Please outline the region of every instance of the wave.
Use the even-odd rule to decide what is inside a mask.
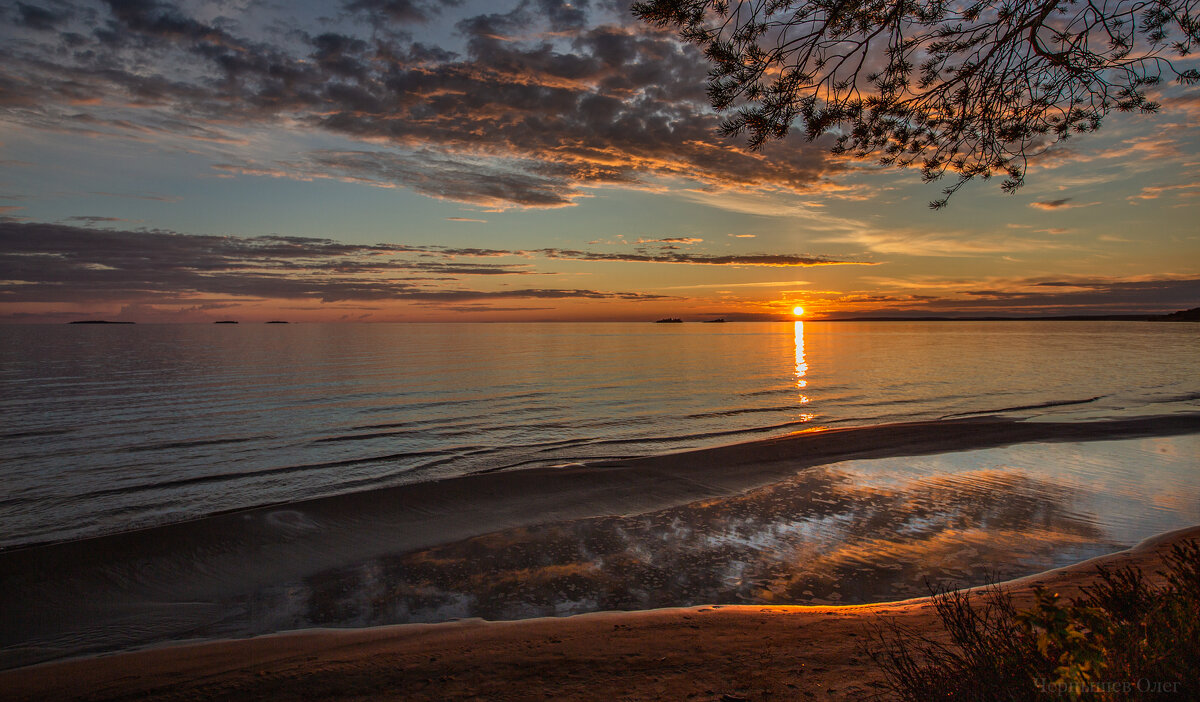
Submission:
[[[1155,403],[1189,402],[1200,400],[1200,392],[1196,392],[1194,393],[1183,393],[1175,395],[1166,395],[1168,396],[1154,398]]]
[[[538,449],[543,453],[562,447],[586,446],[675,443],[693,440],[703,440],[743,434],[753,434],[780,431],[811,423],[811,418],[802,419],[766,426],[665,436],[652,436],[615,439],[581,438],[535,444],[529,447]]]
[[[793,403],[787,405],[764,407],[742,408],[685,415],[687,419],[700,419],[729,417],[747,414],[764,413],[795,412],[797,408],[797,404]]]
[[[447,450],[405,452],[374,456],[306,464],[285,466],[249,471],[218,473],[119,487],[102,489],[79,493],[73,497],[88,498],[127,494],[218,482],[230,482],[268,476],[365,464],[400,460],[425,456],[445,456],[453,459],[461,457],[463,453]]]
[[[943,415],[940,419],[949,419],[961,417],[975,416],[1018,411],[1056,407],[1088,404],[1104,398],[1107,395],[1100,395],[1091,398],[1076,400],[1051,401],[1042,403],[983,410]]]
[[[152,444],[133,445],[122,449],[123,452],[139,452],[165,450],[244,443],[261,440],[267,440],[277,438],[271,435],[259,435],[247,437],[234,437],[214,439],[168,442]]]
[[[6,440],[30,438],[49,436],[57,436],[70,433],[73,429],[42,429],[40,430],[30,430],[7,433],[0,433],[0,440]]]

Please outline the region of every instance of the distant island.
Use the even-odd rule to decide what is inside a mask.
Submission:
[[[679,318],[664,318],[662,319],[656,320],[655,324],[656,323],[662,324],[663,323],[682,323],[683,320]]]
[[[706,319],[705,323],[724,323],[727,321],[723,318],[715,318],[717,319],[707,320]]]
[[[1189,321],[1193,322],[1200,321],[1200,307],[1179,311],[1154,317],[1150,321]]]
[[[77,321],[72,321],[67,324],[117,324],[130,325],[135,322],[127,321],[92,320],[81,320]]]
[[[287,321],[277,320],[270,320],[272,321],[267,321],[266,324],[288,324],[288,322]]]
[[[931,316],[910,317],[896,316],[875,316],[828,318],[818,321],[835,322],[874,321],[885,322],[972,321],[1184,321],[1200,321],[1200,307],[1166,314],[1151,315],[1143,314],[1081,315],[1041,316],[1015,317],[1011,316],[977,316],[965,317]]]
[[[238,321],[234,320],[219,320],[214,322],[214,324],[238,324]]]

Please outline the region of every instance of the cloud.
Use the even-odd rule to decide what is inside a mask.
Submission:
[[[552,299],[591,299],[648,300],[671,299],[667,296],[635,292],[608,292],[580,289],[522,289],[518,290],[490,291],[454,290],[412,292],[402,296],[407,299],[450,302],[468,300],[506,299],[515,298]]]
[[[859,244],[876,253],[931,257],[961,257],[992,256],[999,253],[1039,251],[1071,248],[1069,244],[1055,240],[1012,235],[948,232],[934,232],[898,229],[880,230],[861,229],[856,231],[838,234],[836,238],[825,239],[825,241],[851,242]]]
[[[701,238],[689,237],[669,237],[665,238],[655,239],[639,238],[635,243],[639,244],[654,243],[677,243],[692,244],[701,243],[705,240]]]
[[[738,266],[776,266],[873,265],[873,263],[847,259],[840,259],[822,255],[796,254],[753,254],[739,255],[678,252],[673,245],[664,245],[656,252],[643,248],[635,252],[601,252],[554,248],[530,249],[494,249],[467,247],[449,247],[441,246],[409,247],[409,251],[419,251],[450,256],[473,257],[500,257],[504,256],[535,257],[596,262],[626,262]]]
[[[1051,210],[1068,209],[1091,206],[1101,204],[1100,202],[1078,203],[1072,202],[1073,198],[1064,198],[1060,199],[1045,201],[1037,201],[1030,203],[1030,207],[1045,210]]]
[[[810,281],[797,280],[787,281],[747,282],[733,283],[728,282],[720,283],[688,285],[663,287],[658,289],[667,290],[699,289],[716,288],[753,287],[778,287],[801,286],[811,285]]]
[[[612,10],[600,3],[529,0],[491,14],[452,18],[443,15],[466,10],[460,3],[407,0],[354,0],[321,27],[290,26],[284,10],[258,5],[254,12],[269,13],[275,29],[263,33],[247,16],[208,21],[182,4],[148,0],[107,0],[104,11],[75,9],[63,16],[75,31],[52,35],[30,30],[23,50],[0,46],[0,119],[45,130],[124,136],[179,148],[201,140],[222,172],[305,179],[335,178],[381,186],[409,188],[424,195],[492,208],[568,206],[598,186],[651,187],[661,178],[683,179],[725,191],[806,192],[843,167],[828,157],[825,144],[807,145],[799,138],[766,154],[751,153],[715,135],[716,121],[704,92],[704,62],[695,49],[624,14],[618,21],[597,25],[595,20]],[[342,137],[359,148],[298,150],[281,156],[219,146],[252,143],[261,132],[283,129],[305,142],[306,133]],[[446,48],[411,39],[412,27],[456,20],[461,46]],[[71,50],[62,49],[65,34],[71,34]]]
[[[165,195],[153,193],[114,193],[99,191],[95,191],[90,194],[106,197],[124,198],[173,203],[181,201],[183,197],[172,195]]]
[[[13,206],[0,206],[0,223],[12,223],[24,221],[28,218],[7,214],[10,213],[25,209],[25,207],[12,205]]]
[[[104,216],[81,215],[68,217],[62,220],[68,222],[78,222],[88,224],[95,224],[109,222],[124,222],[129,220],[120,218]]]
[[[468,223],[487,223],[488,220],[472,218],[462,217],[447,217],[446,220],[448,221]]]
[[[482,305],[440,305],[439,309],[446,311],[469,313],[472,312],[486,312],[490,313],[499,312],[513,312],[546,311],[554,310],[557,308],[551,307],[541,307],[527,306],[513,307]]]
[[[1195,307],[1200,297],[1200,278],[1177,276],[1114,278],[1092,277],[1049,279],[992,279],[983,281],[922,279],[874,279],[875,284],[902,289],[939,291],[934,295],[898,295],[890,295],[894,301],[903,305],[871,310],[856,310],[855,314],[904,312],[911,315],[945,313],[1015,315],[1055,315],[1111,313],[1151,314]]]
[[[757,254],[739,255],[678,253],[669,251],[657,253],[614,253],[592,252],[564,249],[538,249],[531,252],[551,258],[591,261],[645,262],[707,265],[764,266],[811,266],[834,265],[875,265],[870,262],[843,260],[822,256],[783,254]]]
[[[352,12],[361,12],[368,15],[373,21],[391,21],[401,23],[412,22],[423,23],[428,21],[430,13],[438,10],[436,5],[431,6],[411,0],[353,0],[344,4],[346,10]]]
[[[506,298],[601,298],[638,299],[637,294],[581,290],[524,289],[498,292],[452,289],[449,284],[465,276],[519,276],[533,273],[526,266],[429,260],[429,249],[396,245],[359,245],[306,237],[270,236],[247,238],[179,234],[172,232],[81,228],[62,224],[30,223],[1,223],[0,232],[0,300],[7,302],[121,301],[131,299],[150,304],[156,300],[213,294],[257,298],[309,298],[323,301],[405,299],[448,300]]]
[[[17,25],[40,31],[52,31],[71,16],[71,12],[64,10],[55,10],[27,4],[22,2],[16,2],[17,17],[15,21]]]
[[[437,304],[485,303],[498,300],[602,300],[649,301],[675,298],[657,293],[502,284],[489,290],[464,286],[462,280],[521,279],[540,274],[529,262],[494,262],[478,260],[501,258],[739,266],[811,266],[859,263],[809,255],[775,254],[727,255],[671,251],[599,252],[563,249],[516,250],[400,244],[351,244],[328,239],[280,235],[241,237],[184,234],[170,231],[80,227],[65,223],[2,223],[0,234],[0,303],[76,303],[80,301],[149,305],[188,305],[265,300],[312,300],[328,304],[346,301],[404,301]],[[791,280],[785,283],[750,283],[755,288],[803,283]],[[107,219],[79,216],[84,221]]]
[[[1150,200],[1157,199],[1165,193],[1174,192],[1183,197],[1193,197],[1200,194],[1200,181],[1193,181],[1193,182],[1143,187],[1139,194],[1129,197],[1130,202],[1134,202],[1138,200]]]

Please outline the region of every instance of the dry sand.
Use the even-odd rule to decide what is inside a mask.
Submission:
[[[891,618],[935,636],[942,629],[928,599],[920,599],[894,603],[840,607],[709,606],[626,613],[610,612],[562,618],[496,623],[473,621],[341,631],[319,630],[170,647],[27,667],[0,673],[0,698],[36,700],[213,699],[248,700],[335,699],[566,699],[599,700],[687,699],[707,700],[860,699],[880,689],[881,676],[860,649],[872,626]],[[1173,543],[1200,536],[1199,526],[1146,540],[1133,549],[1005,584],[1022,604],[1037,584],[1068,594],[1091,581],[1096,565],[1136,565],[1152,573]]]

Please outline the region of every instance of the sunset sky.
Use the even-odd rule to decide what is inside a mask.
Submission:
[[[357,0],[276,3],[259,0],[41,0],[0,5],[0,322],[57,322],[94,317],[135,321],[415,321],[776,319],[802,304],[812,318],[873,314],[1000,315],[1166,312],[1200,305],[1200,88],[1164,87],[1159,115],[1111,115],[1097,134],[1079,136],[1036,160],[1016,195],[1001,194],[998,180],[968,184],[940,213],[927,208],[947,183],[925,185],[917,173],[829,155],[830,142],[790,137],[755,155],[714,133],[719,119],[706,103],[704,61],[695,50],[635,20],[621,0]]]

